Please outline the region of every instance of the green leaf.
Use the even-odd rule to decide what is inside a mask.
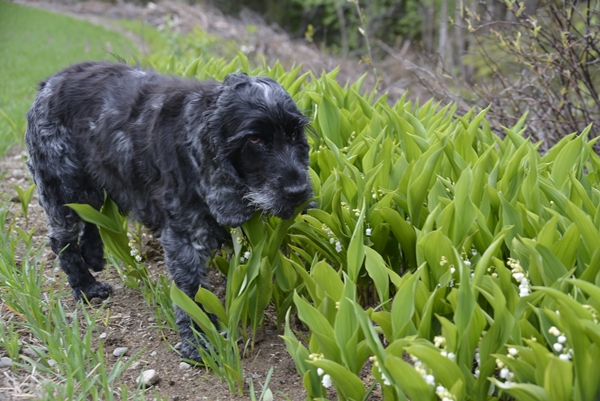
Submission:
[[[348,275],[352,281],[356,282],[365,257],[363,223],[366,203],[363,199],[363,206],[354,230],[347,253],[347,257]]]
[[[558,188],[562,188],[562,187],[571,171],[578,163],[582,150],[582,138],[580,135],[561,149],[556,158],[552,167],[552,179]]]
[[[385,303],[389,298],[389,280],[388,269],[381,255],[376,251],[370,248],[366,247],[364,248],[366,256],[365,267],[374,284],[381,303]]]
[[[174,282],[171,285],[170,294],[172,301],[194,320],[207,337],[211,344],[218,349],[223,349],[224,345],[224,339],[218,332],[209,318],[206,314],[195,302],[179,289],[177,287]]]
[[[326,374],[330,375],[337,389],[341,392],[345,399],[352,400],[362,400],[365,394],[365,389],[362,380],[356,375],[343,366],[333,361],[325,359],[320,359],[309,362],[316,366],[324,370]]]
[[[320,261],[312,268],[311,274],[318,286],[335,301],[340,301],[344,289],[344,285],[338,273],[328,264],[324,261]]]
[[[195,297],[195,301],[203,305],[207,312],[216,315],[219,319],[219,320],[225,324],[228,322],[228,317],[222,304],[220,300],[210,291],[204,288],[200,287]]]
[[[552,401],[562,401],[571,399],[573,388],[573,367],[571,362],[561,360],[555,357],[551,357],[545,372],[544,381],[544,389]]]
[[[414,227],[404,220],[398,212],[390,208],[385,207],[378,211],[378,212],[386,222],[390,225],[395,238],[400,244],[402,250],[406,256],[409,262],[409,266],[412,268],[417,268],[416,253],[416,245],[417,239]]]
[[[403,283],[394,298],[392,309],[392,317],[393,339],[398,339],[404,336],[407,330],[409,322],[413,315],[415,309],[414,302],[416,286],[419,278],[422,272],[422,267],[413,274],[407,273],[403,278]]]
[[[335,338],[335,332],[325,317],[316,309],[294,292],[294,302],[298,310],[298,317],[310,328],[311,332],[315,335],[325,357],[334,361],[341,362],[341,356],[339,347],[336,343]]]
[[[427,194],[432,176],[433,176],[435,167],[442,153],[442,149],[437,146],[433,146],[430,150],[423,155],[421,159],[426,160],[418,177],[414,174],[409,181],[407,202],[408,200],[409,213],[414,226],[421,227],[420,220],[424,202]]]
[[[399,357],[389,354],[385,360],[385,367],[391,374],[390,380],[399,386],[401,390],[405,392],[411,400],[431,400],[434,393],[434,388],[428,385],[420,374],[415,369],[413,366],[403,360]]]
[[[318,104],[317,115],[317,121],[320,127],[324,137],[329,138],[338,148],[342,148],[344,145],[340,132],[340,113],[339,108],[335,105],[330,96],[323,94],[321,102]]]
[[[97,225],[98,226],[116,233],[120,233],[123,231],[118,221],[112,219],[102,213],[91,206],[87,204],[66,204],[65,206],[69,207],[75,211],[83,220]]]

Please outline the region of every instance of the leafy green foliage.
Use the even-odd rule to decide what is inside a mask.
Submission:
[[[454,116],[454,109],[430,102],[420,105],[402,99],[392,107],[372,93],[361,95],[361,82],[342,88],[335,80],[335,71],[320,77],[292,77],[277,65],[264,72],[285,83],[302,109],[310,111],[314,120],[310,171],[319,206],[296,218],[289,227],[274,219],[253,219],[243,232],[253,248],[268,258],[251,257],[246,266],[234,258],[216,263],[229,269],[228,303],[251,296],[235,286],[257,280],[260,263],[268,261],[276,277],[272,282],[272,298],[280,316],[285,313],[281,299],[290,299],[310,334],[305,344],[286,326],[284,338],[310,397],[325,397],[324,385],[335,385],[340,399],[362,399],[367,393],[357,374],[369,357],[373,362],[373,375],[383,387],[386,399],[489,399],[594,399],[598,391],[594,356],[598,351],[598,248],[600,244],[598,174],[600,161],[587,138],[589,128],[579,135],[565,138],[542,157],[533,143],[520,137],[525,120],[506,130],[504,140],[492,133],[483,113]],[[278,226],[286,241],[267,242]],[[294,85],[294,79],[303,79],[300,92]],[[236,67],[246,69],[242,55]],[[410,363],[402,359],[404,351],[412,357]],[[220,74],[237,68],[230,63]],[[561,372],[561,380],[551,380],[557,372]]]

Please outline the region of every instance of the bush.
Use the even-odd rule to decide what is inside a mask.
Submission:
[[[486,76],[467,82],[467,90],[463,95],[468,99],[473,99],[484,108],[492,104],[490,116],[497,125],[513,125],[523,114],[528,113],[528,132],[534,140],[543,140],[542,150],[546,151],[564,136],[574,132],[580,132],[590,124],[600,124],[600,99],[598,91],[600,84],[600,2],[557,2],[543,0],[526,8],[526,2],[508,0],[491,2],[477,9],[467,10],[465,19],[470,29],[473,54],[465,58],[464,63],[476,66],[479,73]]]

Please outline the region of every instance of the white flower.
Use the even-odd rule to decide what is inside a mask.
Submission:
[[[500,371],[500,376],[502,379],[506,379],[509,375],[510,372],[508,368],[502,368]]]
[[[245,258],[243,257],[244,256],[240,257],[240,262],[243,263],[245,262]]]
[[[335,240],[332,236],[329,240],[330,244],[334,244]]]
[[[516,272],[518,273],[513,273],[513,275],[512,275],[515,280],[520,282],[524,277],[524,274],[520,272]]]
[[[324,374],[324,370],[322,368],[318,368],[317,370],[317,374],[320,376],[322,376]]]
[[[525,287],[521,288],[520,289],[519,296],[522,297],[530,295],[530,291],[529,288],[523,288]]]
[[[335,248],[336,252],[340,253],[342,250],[342,246],[340,242],[338,240],[335,245]]]
[[[553,343],[553,347],[555,351],[560,352],[563,350],[563,345],[559,343],[555,343],[554,345]]]
[[[463,263],[468,267],[472,266],[471,265],[471,262],[468,260],[464,260]]]
[[[571,358],[570,354],[568,353],[564,354],[560,354],[559,357],[561,360],[565,361],[569,361]]]
[[[249,259],[251,255],[250,251],[246,251],[244,254],[244,258],[246,259]]]
[[[332,385],[332,383],[330,375],[326,374],[325,374],[322,379],[322,385],[326,388],[330,388]]]
[[[558,336],[562,335],[561,334],[559,330],[559,329],[554,326],[551,326],[548,331],[551,334],[558,337]]]
[[[135,259],[137,262],[141,262],[142,261],[142,257],[140,255],[136,255],[135,258]]]
[[[456,357],[457,356],[453,353],[452,352],[448,353],[447,357],[452,361],[455,361]]]
[[[509,348],[508,351],[509,354],[513,356],[516,356],[518,354],[518,350],[515,348]]]
[[[138,250],[136,249],[131,249],[130,254],[132,256],[136,256],[138,254]]]
[[[562,335],[560,335],[559,337],[558,335],[557,341],[562,344],[564,344],[567,340],[566,336]]]
[[[382,380],[384,384],[384,385],[389,386],[391,386],[391,382],[390,381],[385,375],[382,371],[381,373]]]
[[[451,267],[450,270],[451,274],[454,274],[456,271],[457,270],[453,267]]]
[[[424,378],[427,383],[428,384],[432,386],[435,385],[435,377],[433,375],[429,374],[428,374],[424,376]]]
[[[477,378],[479,378],[480,373],[480,369],[478,368],[476,368],[474,373],[474,377]]]
[[[367,228],[365,231],[365,235],[367,236],[371,236],[372,230],[371,228]]]

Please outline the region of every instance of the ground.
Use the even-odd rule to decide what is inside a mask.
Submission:
[[[123,383],[135,389],[135,381],[142,370],[155,369],[160,377],[158,383],[147,390],[146,395],[149,399],[158,396],[172,400],[250,400],[247,383],[244,396],[234,396],[226,384],[204,368],[194,367],[182,369],[175,347],[179,341],[179,335],[156,321],[155,307],[147,305],[141,292],[125,286],[114,268],[109,267],[99,274],[99,280],[112,284],[115,292],[103,305],[108,314],[107,325],[102,332],[94,333],[95,341],[104,341],[105,360],[110,364],[118,359],[112,354],[116,347],[129,347],[125,359],[142,352],[140,356],[121,377]],[[275,28],[266,25],[251,14],[242,14],[242,21],[224,16],[213,9],[166,2],[140,7],[129,4],[114,5],[96,2],[79,2],[72,4],[35,2],[27,4],[70,14],[126,33],[142,51],[145,46],[144,41],[112,23],[111,19],[125,18],[142,19],[154,26],[160,26],[167,14],[174,18],[176,30],[189,31],[196,23],[211,34],[238,41],[252,51],[264,54],[269,62],[279,59],[285,65],[304,63],[305,67],[317,72],[341,65],[339,80],[355,80],[370,67],[363,65],[357,66],[356,61],[342,60],[325,54],[313,45],[294,41]],[[268,309],[265,314],[265,329],[259,332],[254,350],[248,352],[244,360],[244,381],[251,377],[258,397],[270,368],[274,367],[269,386],[276,399],[304,400],[306,396],[302,382],[280,336],[283,332],[275,324],[274,313]],[[20,147],[16,147],[0,161],[0,189],[5,198],[12,198],[11,208],[15,213],[21,208],[13,185],[26,188],[32,183],[24,163],[27,156]],[[14,371],[8,368],[0,368],[0,401],[35,397],[36,388],[44,377],[38,373],[22,370]],[[26,230],[34,229],[34,242],[42,245],[46,240],[46,219],[35,194],[29,208],[28,222],[19,216],[17,225]],[[144,239],[142,253],[149,255],[145,263],[153,276],[166,274],[160,243],[146,235]],[[44,274],[49,284],[62,291],[68,291],[65,276],[57,265],[54,254],[46,244],[42,260],[47,269]],[[384,74],[393,97],[399,97],[410,83],[396,75],[401,68],[388,68]],[[216,294],[224,298],[224,280],[214,268],[210,275]],[[16,316],[0,301],[0,318],[6,322]],[[244,26],[250,22],[258,27],[256,34],[248,36]],[[24,336],[22,349],[37,342],[35,338]],[[67,295],[63,300],[69,308],[74,309],[75,302]],[[368,369],[364,368],[365,383],[370,386]],[[377,389],[370,399],[380,399]],[[87,307],[94,308],[101,306],[96,303]],[[332,391],[330,399],[338,399]],[[0,350],[0,357],[4,356],[4,350]]]
[[[159,383],[148,389],[147,397],[154,393],[172,400],[250,400],[246,385],[245,396],[233,396],[226,382],[220,382],[216,376],[204,368],[194,367],[181,369],[179,356],[174,349],[179,341],[179,334],[169,329],[160,329],[155,317],[155,307],[147,305],[141,292],[125,286],[114,268],[109,266],[105,271],[98,273],[98,279],[111,284],[116,291],[105,303],[109,323],[102,332],[94,333],[95,340],[99,341],[105,332],[104,346],[105,360],[109,363],[117,362],[113,352],[118,347],[128,347],[125,360],[141,351],[141,355],[122,376],[123,383],[135,389],[135,381],[142,370],[155,369],[160,377]],[[283,393],[293,401],[304,400],[305,396],[301,378],[296,372],[293,360],[287,354],[283,340],[278,336],[283,333],[275,327],[271,313],[267,309],[264,330],[259,332],[255,347],[244,359],[245,379],[251,377],[258,395],[270,368],[274,368],[269,387],[277,399],[283,399]],[[1,194],[13,195],[10,207],[15,213],[21,208],[13,185],[24,187],[31,185],[23,160],[24,156],[19,149],[15,149],[0,162],[0,171],[5,173],[0,183]],[[39,381],[45,378],[41,375],[23,370],[15,372],[8,368],[0,368],[0,400],[18,399],[31,397]],[[19,217],[17,225],[26,230],[35,228],[34,241],[42,244],[46,239],[46,219],[35,194],[28,211],[28,222]],[[55,262],[55,256],[46,244],[41,263],[47,267],[44,277],[58,290],[68,292],[65,276]],[[160,243],[146,235],[142,252],[150,256],[145,262],[152,275],[166,274]],[[213,268],[210,277],[217,295],[224,297],[224,281],[219,273]],[[4,304],[0,302],[0,316],[4,321],[14,318]],[[26,336],[23,340],[22,349],[27,349],[27,344],[36,345],[36,339]],[[72,311],[76,303],[67,295],[62,300]],[[100,307],[95,301],[89,308]],[[0,349],[0,357],[5,355]]]

